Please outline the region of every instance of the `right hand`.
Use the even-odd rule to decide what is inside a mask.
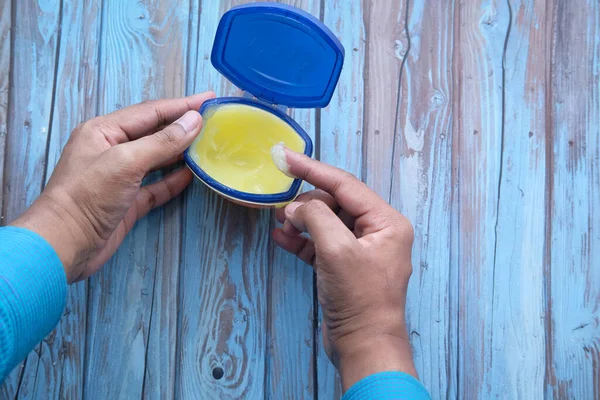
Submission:
[[[408,282],[412,271],[411,256],[413,229],[409,221],[357,178],[348,173],[286,149],[286,158],[291,174],[315,186],[318,189],[300,195],[296,200],[277,212],[277,218],[284,226],[274,231],[273,238],[278,245],[314,267],[316,271],[318,298],[323,310],[322,332],[325,349],[331,361],[341,374],[344,392],[362,378],[377,372],[390,371],[402,371],[416,376],[405,321],[405,307]],[[307,232],[310,238],[300,234]]]

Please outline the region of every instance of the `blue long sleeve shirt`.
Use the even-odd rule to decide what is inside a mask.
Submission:
[[[42,237],[28,230],[14,227],[0,228],[0,384],[7,375],[57,324],[65,306],[67,294],[67,285],[66,276],[61,262],[54,250]],[[351,387],[344,396],[342,400],[395,399],[412,399],[417,400],[430,398],[424,387],[412,376],[399,372],[383,372],[366,377]]]

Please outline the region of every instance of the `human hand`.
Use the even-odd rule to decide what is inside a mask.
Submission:
[[[331,361],[340,372],[344,391],[364,377],[382,371],[402,371],[416,376],[405,321],[405,305],[408,282],[412,271],[411,256],[413,229],[410,222],[358,179],[348,173],[286,149],[286,159],[291,174],[315,186],[318,189],[303,194],[275,214],[284,227],[273,232],[274,241],[281,247],[314,267],[316,273],[318,298],[323,310],[322,332],[325,349]],[[310,238],[305,237],[302,232],[308,233]]]
[[[142,187],[142,181],[149,172],[176,163],[185,149],[190,145],[201,129],[201,116],[197,111],[205,100],[215,97],[212,91],[184,98],[152,101],[131,106],[107,115],[89,120],[75,128],[47,185],[41,195],[25,213],[11,224],[29,229],[43,236],[56,251],[64,266],[68,282],[84,279],[95,273],[115,252],[135,223],[152,209],[165,203],[182,192],[192,180],[192,173],[186,168],[178,170],[158,182]]]

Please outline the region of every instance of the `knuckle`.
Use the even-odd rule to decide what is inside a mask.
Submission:
[[[140,104],[145,107],[150,107],[154,104],[154,100],[151,100],[147,99],[138,104]]]
[[[155,206],[157,202],[156,195],[149,190],[147,190],[147,201],[148,209],[153,209]]]
[[[76,129],[78,131],[77,135],[91,136],[95,135],[100,134],[107,136],[111,129],[108,121],[101,117],[95,117],[80,124]]]
[[[175,188],[173,186],[169,179],[165,179],[164,182],[166,188],[169,194],[169,198],[171,198],[175,197],[177,193]]]
[[[404,241],[408,243],[412,244],[414,239],[414,229],[413,225],[409,219],[402,214],[398,213],[391,223],[391,231],[396,238],[400,238]]]
[[[325,209],[329,210],[329,208],[323,201],[316,199],[311,199],[305,203],[303,208],[305,213],[316,213],[325,211]]]
[[[414,227],[412,223],[408,218],[401,214],[400,219],[400,224],[399,224],[402,228],[405,236],[412,241],[414,238],[415,230],[414,232]]]
[[[98,130],[99,124],[98,117],[91,119],[83,122],[78,125],[75,130],[77,133],[79,135],[83,133],[89,133]]]
[[[83,132],[89,128],[87,128],[89,125],[89,121],[84,121],[86,122],[79,123],[73,130],[71,135],[72,137],[77,136],[78,136]]]
[[[343,180],[350,181],[355,180],[359,180],[357,176],[356,175],[352,173],[347,171],[343,171],[342,176]]]
[[[309,182],[312,181],[315,173],[315,170],[313,166],[306,166],[301,170],[299,175],[298,177],[305,181]]]
[[[168,149],[171,149],[179,147],[179,143],[177,129],[184,129],[181,127],[177,126],[177,124],[169,126],[162,130],[156,133],[155,136],[156,140],[164,147]]]

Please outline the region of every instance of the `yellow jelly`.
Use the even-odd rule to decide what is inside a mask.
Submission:
[[[278,169],[271,155],[271,148],[280,143],[297,152],[304,152],[306,142],[289,124],[277,116],[260,108],[242,104],[225,104],[208,109],[203,114],[203,129],[189,149],[189,156],[210,177],[229,188],[242,192],[253,194],[273,194],[284,193],[290,189],[293,179],[287,176]]]

